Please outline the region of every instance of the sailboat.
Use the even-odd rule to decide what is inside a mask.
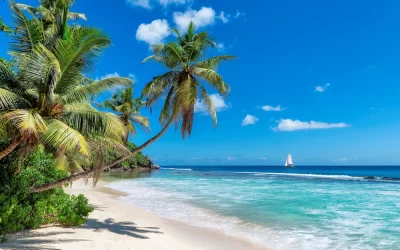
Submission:
[[[294,168],[292,157],[290,153],[289,153],[286,160],[285,165],[286,168]]]

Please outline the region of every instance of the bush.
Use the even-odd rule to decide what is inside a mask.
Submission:
[[[0,235],[26,229],[33,229],[45,224],[57,224],[63,226],[77,226],[85,223],[89,214],[94,209],[88,205],[88,201],[83,195],[75,196],[69,195],[60,187],[39,193],[29,194],[29,187],[49,183],[67,176],[67,172],[56,169],[56,163],[52,155],[44,153],[42,149],[38,148],[31,153],[23,162],[21,169],[21,173],[17,175],[13,175],[18,163],[18,156],[15,152],[0,160]],[[0,140],[0,149],[5,148],[8,142],[4,140]]]

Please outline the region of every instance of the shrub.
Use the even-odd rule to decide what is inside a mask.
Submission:
[[[67,194],[61,187],[38,193],[29,194],[29,187],[43,184],[51,182],[67,176],[67,172],[56,169],[56,163],[52,155],[45,153],[40,147],[30,154],[23,162],[21,169],[21,173],[17,175],[13,175],[18,163],[18,155],[14,152],[0,160],[0,235],[26,229],[33,229],[45,224],[50,224],[54,223],[63,226],[77,226],[85,223],[89,214],[94,209],[88,205],[88,201],[83,195],[75,196]],[[0,149],[4,148],[8,142],[4,140],[0,140]]]

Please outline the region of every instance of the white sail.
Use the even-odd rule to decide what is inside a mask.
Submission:
[[[293,162],[291,154],[289,153],[285,162],[285,167],[293,167]]]
[[[291,154],[289,152],[287,159],[288,166],[289,165],[293,165],[293,162]]]

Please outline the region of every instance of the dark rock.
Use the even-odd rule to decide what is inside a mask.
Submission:
[[[156,165],[151,165],[151,169],[156,170],[160,169],[160,166]]]

